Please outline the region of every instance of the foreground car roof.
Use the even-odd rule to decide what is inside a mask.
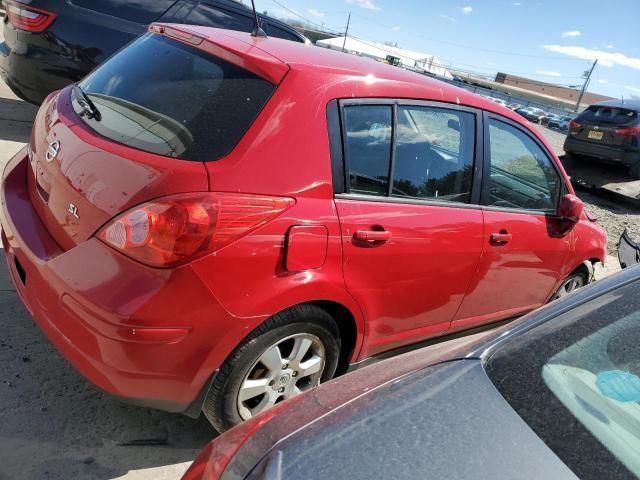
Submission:
[[[486,479],[577,479],[574,475],[518,416],[496,390],[486,375],[479,360],[460,360],[429,368],[356,399],[277,444],[247,478],[264,479],[263,472],[280,473],[269,478],[297,479],[302,478],[361,479],[381,478]],[[234,470],[227,470],[230,479],[234,477]]]

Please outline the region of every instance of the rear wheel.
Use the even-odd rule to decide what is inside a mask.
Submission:
[[[589,274],[585,271],[581,269],[573,272],[570,276],[566,278],[555,294],[552,298],[552,301],[562,298],[566,296],[576,290],[585,286],[589,283]]]
[[[203,412],[215,429],[221,432],[319,384],[332,378],[335,373],[340,353],[340,341],[339,332],[334,320],[325,310],[313,305],[302,305],[287,310],[272,317],[252,333],[228,358],[218,372],[203,406]]]

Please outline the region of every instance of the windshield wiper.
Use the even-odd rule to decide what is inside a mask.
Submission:
[[[84,116],[85,115],[90,119],[94,119],[97,121],[101,121],[101,114],[100,112],[94,103],[89,97],[82,89],[78,84],[74,87],[79,94],[81,98],[77,98],[79,104],[82,108]]]

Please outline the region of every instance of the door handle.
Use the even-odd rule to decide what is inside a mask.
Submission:
[[[512,240],[512,235],[505,230],[504,230],[499,233],[494,233],[490,235],[490,240],[492,244],[501,245],[505,244]]]
[[[355,232],[354,237],[357,240],[369,242],[385,242],[391,239],[392,235],[391,232],[383,230],[359,230]]]

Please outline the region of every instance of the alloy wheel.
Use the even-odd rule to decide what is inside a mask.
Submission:
[[[324,369],[326,358],[324,345],[317,336],[305,333],[300,333],[282,339],[265,350],[249,370],[240,387],[237,398],[237,408],[242,419],[246,420],[279,403],[319,384]]]
[[[584,286],[585,282],[583,277],[579,275],[574,275],[565,280],[558,290],[553,300],[561,298],[578,289]]]

